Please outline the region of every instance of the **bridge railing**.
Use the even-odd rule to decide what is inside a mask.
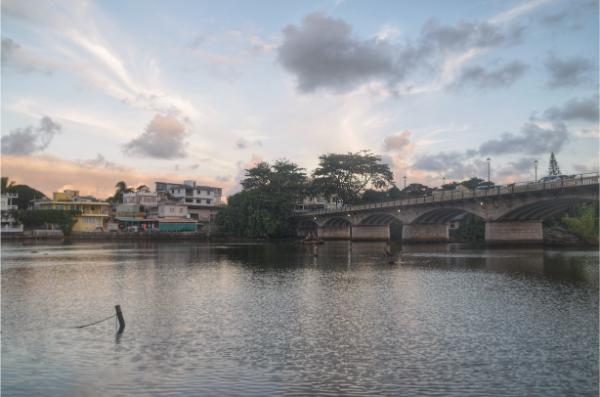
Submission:
[[[588,185],[598,185],[600,173],[596,172],[574,175],[560,180],[549,182],[519,182],[506,185],[494,186],[486,189],[469,191],[436,191],[435,195],[367,204],[359,205],[347,205],[341,208],[327,209],[302,213],[301,215],[310,216],[322,214],[337,213],[382,208],[382,209],[406,206],[426,203],[451,201],[481,198],[520,193],[550,190]]]

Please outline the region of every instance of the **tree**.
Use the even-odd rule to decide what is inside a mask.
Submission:
[[[116,190],[114,195],[113,196],[108,198],[107,201],[111,202],[120,203],[122,202],[124,192],[125,193],[129,193],[133,191],[133,189],[129,188],[126,183],[127,182],[121,181],[119,181],[115,186]]]
[[[552,176],[555,175],[560,175],[561,173],[560,169],[556,160],[555,156],[553,152],[551,152],[548,169],[548,175]]]
[[[340,200],[344,205],[349,204],[356,200],[364,189],[370,186],[376,189],[383,189],[393,183],[393,175],[387,164],[380,163],[382,157],[374,155],[368,151],[361,151],[356,153],[338,154],[332,153],[319,156],[319,166],[313,171],[313,184],[317,192],[328,199],[334,198]]]
[[[34,228],[45,227],[48,225],[57,225],[62,231],[65,237],[66,236],[70,235],[80,213],[80,211],[72,210],[60,210],[50,209],[46,210],[17,210],[14,217],[27,228]]]
[[[15,182],[14,181],[10,181],[9,183],[9,177],[1,177],[1,193],[3,194],[7,192],[13,187],[15,186]]]
[[[431,195],[432,189],[429,187],[425,185],[417,183],[413,183],[406,186],[407,187],[402,190],[403,197],[421,197],[429,195]]]
[[[363,203],[369,203],[380,202],[384,201],[388,199],[388,192],[384,191],[380,191],[371,189],[368,189],[363,193],[361,201]]]
[[[578,206],[575,212],[577,214],[574,216],[565,215],[562,219],[568,230],[585,240],[587,243],[594,244],[598,244],[599,235],[598,214],[598,207],[593,205],[584,205],[586,204]]]
[[[474,190],[483,183],[486,182],[485,180],[477,177],[473,177],[468,180],[462,181],[460,184],[466,187],[471,190]]]
[[[141,184],[143,185],[139,185],[136,189],[137,192],[149,192],[150,190],[147,185]]]
[[[388,196],[390,200],[397,200],[402,198],[402,193],[400,189],[396,186],[394,184],[388,191]]]
[[[254,167],[246,170],[245,178],[241,182],[243,187],[242,191],[228,198],[228,206],[219,211],[216,221],[222,234],[252,238],[264,238],[293,236],[295,230],[294,225],[293,212],[296,205],[306,194],[307,180],[303,169],[285,159],[276,161],[273,165],[265,162],[259,163]]]

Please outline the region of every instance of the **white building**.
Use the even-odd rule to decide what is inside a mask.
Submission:
[[[18,206],[13,204],[12,200],[18,198],[18,195],[13,193],[8,193],[1,195],[0,204],[0,229],[2,233],[7,233],[23,232],[23,224],[18,224],[12,215],[12,211],[16,211]]]
[[[159,204],[158,209],[158,216],[161,218],[168,217],[189,218],[188,208],[185,204],[177,202],[167,202]]]
[[[158,196],[156,192],[152,192],[144,189],[144,190],[127,193],[123,193],[123,204],[136,204],[145,208],[158,207]]]
[[[306,212],[328,210],[333,210],[337,208],[341,207],[341,204],[336,203],[336,201],[332,199],[327,200],[327,199],[321,196],[315,197],[305,197],[302,202],[296,205],[295,212]]]
[[[190,218],[202,221],[209,221],[214,215],[218,207],[221,205],[222,189],[217,187],[202,186],[196,185],[196,182],[192,180],[186,180],[183,184],[163,182],[155,182],[156,188],[156,193],[161,197],[165,196],[182,204],[185,204]]]

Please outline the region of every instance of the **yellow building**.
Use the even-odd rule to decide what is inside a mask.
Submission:
[[[74,190],[66,190],[63,192],[54,192],[52,200],[37,200],[34,205],[35,209],[73,210],[81,213],[77,217],[77,221],[73,228],[73,232],[85,232],[104,231],[108,222],[110,205],[108,202],[99,201],[95,201],[85,198],[79,196],[79,192]]]

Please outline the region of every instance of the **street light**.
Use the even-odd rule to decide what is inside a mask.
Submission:
[[[486,160],[487,162],[487,170],[488,178],[487,176],[488,183],[488,187],[489,187],[491,180],[491,176],[490,178],[491,172],[491,158],[488,157]]]
[[[539,163],[537,159],[533,161],[534,167],[534,181],[538,182],[537,181],[538,179],[537,177],[538,167],[538,163]]]
[[[406,183],[407,177],[405,176],[407,175],[403,176],[404,184],[404,189],[406,189]]]

